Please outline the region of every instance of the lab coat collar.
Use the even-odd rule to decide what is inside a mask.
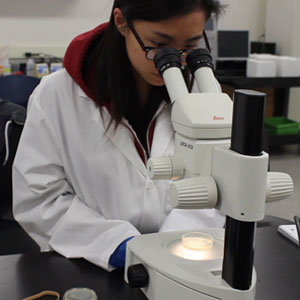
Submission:
[[[144,163],[140,157],[136,149],[134,141],[134,136],[127,126],[122,122],[115,131],[113,122],[108,129],[105,134],[118,148],[132,163],[146,178],[147,172],[146,167]],[[100,127],[102,132],[104,133],[110,121],[110,114],[105,106],[102,111],[102,119],[100,113],[99,108],[95,109],[93,116],[93,119],[98,126]],[[130,126],[128,123],[127,121],[128,126]]]
[[[79,97],[81,97],[86,99],[90,99],[91,100],[87,95],[78,84],[78,93]]]
[[[113,123],[105,133],[110,139],[119,149],[140,171],[145,177],[147,174],[146,166],[141,158],[135,146],[135,139],[138,141],[136,134],[127,120],[124,118],[115,131]],[[156,119],[155,127],[150,155],[152,157],[162,156],[166,154],[171,154],[166,152],[174,136],[174,131],[170,119],[171,104],[170,105],[163,101],[160,105],[152,120]],[[110,114],[105,106],[102,111],[103,120],[98,107],[96,107],[91,117],[104,133],[110,121]],[[83,98],[92,101],[78,85],[78,95]],[[143,156],[146,156],[145,152]]]

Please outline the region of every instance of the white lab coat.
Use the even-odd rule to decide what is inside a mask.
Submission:
[[[113,125],[106,134],[105,129],[110,119],[108,111],[104,109],[102,118],[96,105],[73,80],[64,69],[43,79],[30,98],[26,123],[20,141],[13,168],[13,210],[16,219],[40,246],[42,251],[54,250],[69,258],[81,257],[107,270],[113,269],[108,262],[110,256],[121,242],[128,237],[144,233],[166,230],[212,226],[223,226],[225,219],[214,210],[190,211],[172,210],[168,200],[167,181],[152,182],[147,176],[146,168],[135,148],[133,137],[129,129],[121,123],[114,134]],[[151,156],[159,156],[172,153],[174,133],[170,121],[170,106],[162,104],[158,111],[151,152]],[[124,124],[131,127],[125,119]]]

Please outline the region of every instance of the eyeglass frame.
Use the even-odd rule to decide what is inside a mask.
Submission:
[[[131,22],[127,22],[129,28],[132,32],[140,46],[145,53],[146,59],[151,60],[153,60],[153,58],[149,58],[148,55],[148,54],[151,50],[162,49],[158,47],[154,47],[146,46],[137,32]],[[211,48],[209,44],[208,38],[206,33],[204,29],[203,32],[203,36],[206,48],[211,52]],[[181,58],[181,55],[184,53],[190,50],[192,51],[196,49],[196,48],[194,49],[185,49],[177,50]]]

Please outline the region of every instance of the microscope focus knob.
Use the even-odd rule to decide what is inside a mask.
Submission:
[[[171,179],[176,180],[182,177],[183,175],[184,170],[183,163],[182,159],[176,156],[165,156],[163,157],[154,157],[149,159],[147,163],[148,174],[150,178],[150,179],[157,180],[167,180]]]
[[[150,178],[154,180],[159,179],[170,179],[172,175],[172,165],[171,161],[169,157],[156,157],[149,159],[147,164],[148,174]]]
[[[279,172],[268,172],[267,181],[266,202],[272,202],[282,200],[287,198],[293,194],[294,187],[292,178],[288,174]]]
[[[140,263],[141,264],[137,264],[129,266],[127,270],[127,276],[129,285],[134,288],[140,288],[145,287],[148,285],[149,281],[149,275],[147,270],[144,265]]]
[[[170,187],[170,199],[173,207],[181,209],[192,209],[215,208],[216,206],[218,197],[218,193],[216,184],[214,180],[211,176],[201,176],[199,177],[195,177],[183,179],[172,183]]]

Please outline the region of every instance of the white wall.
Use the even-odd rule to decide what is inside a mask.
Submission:
[[[94,27],[104,21],[108,20],[113,0],[15,0],[0,0],[0,46],[13,40],[16,42],[12,56],[19,56],[26,51],[45,51],[50,54],[63,55],[66,47],[72,39],[78,34]]]
[[[93,27],[106,20],[108,20],[113,0],[0,0],[0,46],[12,40],[16,41],[12,57],[19,56],[26,51],[43,51],[50,54],[63,55],[66,47],[69,43],[77,34],[85,31]],[[228,4],[225,15],[221,19],[219,24],[220,28],[227,29],[249,29],[251,40],[257,40],[264,31],[265,0],[223,0],[223,4]]]
[[[277,44],[277,53],[281,55],[295,56],[300,58],[300,21],[299,17],[300,7],[300,0],[267,0],[266,21],[266,41],[275,41]],[[300,88],[291,88],[290,93],[289,110],[288,114],[289,118],[300,122]]]
[[[266,0],[221,0],[221,3],[227,5],[226,12],[224,16],[220,19],[219,26],[220,29],[233,30],[250,30],[250,40],[258,40],[264,33],[265,16],[266,6]]]
[[[294,25],[296,18],[294,18],[295,5],[297,0],[287,0],[283,2],[282,0],[267,0],[266,19],[266,41],[272,42],[276,41],[277,53],[281,55],[292,55],[293,49],[293,42],[294,42],[292,38],[295,30],[296,29]]]
[[[292,55],[296,56],[300,58],[300,22],[299,15],[298,15],[300,11],[300,1],[298,0],[295,7],[294,18],[294,29],[292,37],[293,42],[292,49]],[[291,90],[289,108],[289,117],[299,122],[300,122],[300,88],[294,88],[292,89]]]

